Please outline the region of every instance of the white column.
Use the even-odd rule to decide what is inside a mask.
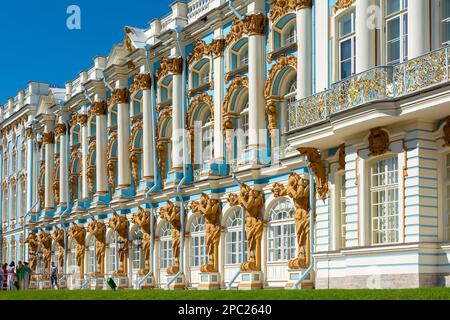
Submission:
[[[129,95],[128,90],[126,87],[126,80],[116,82],[118,88],[115,92],[117,105],[118,115],[118,187],[122,189],[130,188],[131,184],[131,174],[129,146],[130,132],[130,123],[129,100]]]
[[[108,139],[106,127],[107,127],[107,122],[106,107],[105,110],[105,114],[97,113],[96,116],[96,174],[97,194],[105,194],[108,192],[107,171],[107,139]]]
[[[355,68],[357,73],[363,72],[375,66],[375,58],[374,35],[374,31],[368,28],[368,23],[368,9],[370,5],[371,0],[357,0],[356,3],[356,15],[355,19],[356,41],[356,64]]]
[[[429,0],[409,0],[408,3],[408,59],[412,59],[416,57],[426,53],[430,51],[430,4]]]
[[[35,194],[36,194],[34,186],[35,186],[34,179],[38,179],[38,172],[36,172],[35,166],[36,156],[37,156],[34,152],[34,148],[33,133],[31,128],[27,128],[27,193],[26,191],[27,196],[26,203],[27,203],[26,210],[28,213],[32,208],[36,199]]]
[[[143,90],[143,99],[142,97],[143,105],[143,178],[148,181],[154,179],[153,164],[153,159],[152,155],[153,149],[153,138],[154,140],[151,124],[154,116],[152,112],[151,101],[151,89]]]
[[[297,99],[302,99],[311,95],[312,93],[312,17],[312,9],[309,7],[303,7],[298,10],[296,14],[297,32],[298,53],[297,62]]]
[[[223,119],[222,108],[224,96],[224,57],[222,51],[222,54],[214,56],[213,64],[214,80],[213,78],[214,84],[214,144],[214,159],[220,161],[224,161],[223,138],[222,127],[223,123]],[[217,37],[222,37],[222,31],[223,30],[219,29],[215,32]]]
[[[53,187],[54,155],[54,133],[50,131],[47,127],[45,135],[44,133],[45,163],[45,210],[50,210],[54,209],[54,196]]]
[[[60,124],[61,130],[64,130],[64,133],[61,132],[59,143],[60,143],[60,174],[60,204],[65,207],[68,203],[68,192],[69,194],[68,185],[68,154],[67,150],[68,144],[68,136],[66,133],[67,128],[65,124]]]
[[[173,74],[173,104],[172,127],[172,156],[173,170],[178,172],[182,171],[183,160],[182,149],[183,145],[182,136],[182,99],[182,74]]]
[[[254,150],[252,162],[257,162],[256,155],[256,150],[260,150],[261,148],[265,147],[266,143],[261,130],[265,130],[265,98],[264,94],[265,76],[265,30],[259,30],[256,29],[249,32],[249,70],[248,74],[249,86],[249,149]],[[248,19],[253,19],[258,22],[262,15],[254,14],[245,18]],[[250,24],[256,26],[261,25],[257,22]]]
[[[82,163],[82,173],[81,171],[82,179],[82,199],[84,200],[89,198],[89,187],[88,183],[87,174],[88,169],[87,167],[88,163],[87,162],[89,149],[88,151],[89,145],[88,138],[87,115],[82,115],[79,123],[81,127],[81,141]]]

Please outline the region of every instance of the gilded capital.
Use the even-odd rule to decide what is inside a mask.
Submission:
[[[260,13],[261,14],[256,14],[250,15],[245,17],[243,22],[244,24],[244,28],[248,36],[257,35],[264,35],[266,30],[266,17],[265,15]]]
[[[129,102],[129,92],[128,88],[124,88],[122,89],[117,89],[112,92],[111,95],[110,99],[108,101],[108,105],[112,105],[116,104],[127,103]]]
[[[344,9],[349,7],[354,4],[356,0],[338,0],[334,6],[334,10],[335,12],[341,9]]]
[[[66,125],[63,123],[58,123],[55,128],[55,136],[58,137],[62,136],[66,134]]]
[[[89,111],[89,115],[91,116],[95,116],[106,115],[107,111],[107,103],[104,101],[101,101],[93,103]]]
[[[34,136],[33,131],[31,127],[27,127],[26,130],[26,134],[28,139],[33,139]]]
[[[211,42],[210,47],[210,49],[214,57],[222,57],[224,54],[225,46],[226,42],[225,39],[215,39]]]
[[[269,20],[273,22],[274,21],[283,16],[289,13],[294,12],[297,10],[305,8],[311,8],[312,6],[312,0],[277,0],[270,10],[269,13]]]
[[[43,143],[46,144],[54,144],[55,140],[55,136],[54,132],[48,132],[43,134]]]
[[[78,115],[77,118],[78,124],[83,127],[86,126],[87,126],[88,120],[88,115],[84,114],[80,114],[82,115]]]
[[[149,73],[142,73],[144,74],[139,74],[135,76],[132,84],[130,89],[130,93],[134,93],[143,90],[149,90],[151,87],[151,78]]]
[[[163,78],[168,75],[170,74],[174,75],[178,75],[182,73],[182,65],[183,61],[182,57],[177,57],[179,58],[162,58],[161,61],[161,65],[159,70],[157,71],[156,76],[159,79]]]

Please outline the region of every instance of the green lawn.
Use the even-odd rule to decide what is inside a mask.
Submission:
[[[38,291],[24,291],[0,292],[0,300],[411,300],[450,300],[450,288],[433,288],[429,289],[395,290],[305,290],[301,291],[283,290],[237,291],[174,291],[156,290],[136,291],[132,290],[122,291]]]

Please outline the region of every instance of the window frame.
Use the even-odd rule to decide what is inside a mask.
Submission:
[[[352,76],[356,73],[356,28],[355,24],[356,18],[355,10],[351,9],[344,12],[337,17],[337,23],[336,34],[337,38],[338,70],[338,80],[343,80],[348,78]],[[341,33],[341,24],[343,19],[350,15],[351,21],[351,32],[343,35]],[[347,42],[350,41],[351,47],[351,57],[343,62],[342,57],[342,44]],[[351,72],[347,77],[343,77],[343,69],[342,67],[343,63],[348,62],[350,59],[351,67]]]
[[[245,242],[244,261],[242,261],[241,243],[243,237],[245,238],[245,235],[242,230],[244,221],[243,220],[243,211],[241,207],[237,207],[228,215],[225,223],[226,227],[225,242],[225,248],[224,252],[225,256],[225,266],[237,266],[244,262],[248,255],[247,240],[245,239]],[[231,248],[235,248],[237,249],[233,252]]]
[[[384,26],[384,44],[383,42],[385,58],[386,65],[394,65],[402,63],[408,60],[409,53],[408,46],[409,27],[408,24],[408,0],[400,0],[400,9],[392,13],[387,13],[388,7],[387,2],[393,0],[383,0],[384,8],[383,10],[384,16],[383,22]],[[388,23],[395,20],[395,19],[399,19],[399,37],[394,39],[388,40]],[[399,40],[399,60],[389,60],[388,47],[389,42],[393,43]],[[405,35],[405,21],[407,31]]]
[[[207,263],[208,259],[206,244],[206,236],[205,232],[206,228],[206,222],[204,216],[200,215],[196,215],[192,220],[191,225],[190,244],[189,248],[190,252],[190,267],[198,268]]]

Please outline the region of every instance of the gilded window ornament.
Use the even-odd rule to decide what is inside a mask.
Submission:
[[[243,21],[244,25],[245,32],[246,32],[248,36],[257,35],[264,35],[266,31],[266,20],[267,20],[265,15],[261,13],[257,14],[255,14],[246,16]]]
[[[205,57],[205,56],[209,56],[211,53],[211,49],[209,45],[203,40],[197,38],[195,41],[193,50],[192,51],[187,58],[188,64],[191,65],[194,61],[199,61]]]
[[[108,100],[108,105],[110,106],[116,104],[122,104],[129,103],[129,99],[130,99],[129,95],[129,91],[128,88],[124,88],[122,89],[117,89],[111,92],[111,96]]]
[[[320,152],[315,148],[299,148],[298,150],[300,154],[306,156],[308,160],[308,167],[314,172],[317,192],[321,199],[326,199],[329,189],[328,184],[328,180],[325,166],[321,158]]]
[[[233,21],[230,31],[227,35],[225,40],[226,44],[226,46],[228,46],[232,43],[240,40],[245,34],[245,30],[243,22],[238,18],[236,16]]]
[[[89,113],[89,117],[96,116],[106,115],[107,113],[107,105],[106,101],[101,101],[97,102],[94,102],[90,108]]]
[[[27,127],[26,130],[26,134],[28,139],[33,139],[34,136],[33,131],[31,127]]]
[[[161,79],[171,74],[174,75],[178,75],[182,73],[182,67],[183,61],[182,57],[174,58],[165,58],[165,57],[161,59],[160,64],[161,62],[160,68],[156,73],[156,78]]]
[[[139,74],[135,76],[132,84],[130,89],[130,93],[132,94],[138,92],[142,90],[150,90],[151,86],[151,78],[149,73],[142,73],[144,74]]]
[[[145,264],[144,268],[138,271],[138,275],[143,276],[147,275],[150,271],[150,263],[149,265],[150,255],[151,236],[150,232],[151,222],[151,217],[150,212],[144,209],[139,206],[137,212],[133,215],[132,222],[133,223],[140,227],[143,233],[142,245],[143,253]],[[154,224],[153,237],[155,234],[155,230],[156,224]]]
[[[375,129],[371,129],[369,139],[369,148],[370,152],[369,156],[377,156],[382,155],[389,151],[390,140],[387,132],[381,128],[373,128]]]
[[[113,229],[118,235],[118,241],[123,243],[123,247],[119,248],[118,252],[120,264],[119,269],[114,272],[114,275],[119,276],[125,276],[128,274],[127,259],[129,248],[128,231],[128,227],[129,223],[126,217],[127,216],[114,214],[112,218],[110,219],[109,223],[109,227]]]
[[[55,128],[55,136],[57,137],[64,136],[66,133],[66,125],[63,123],[58,123]]]
[[[194,97],[191,102],[189,106],[189,109],[186,116],[186,123],[187,129],[190,129],[194,120],[192,117],[196,108],[202,104],[206,104],[210,109],[211,117],[213,121],[214,117],[214,107],[213,98],[209,95],[207,93],[203,93]]]
[[[269,20],[273,22],[274,21],[283,16],[289,13],[294,12],[297,10],[305,8],[311,8],[312,6],[312,0],[277,0],[275,4],[272,7],[269,12]]]
[[[43,143],[46,144],[54,144],[55,142],[55,136],[53,132],[47,132],[43,134]]]
[[[103,276],[105,272],[105,266],[104,264],[106,248],[106,225],[100,221],[94,220],[88,224],[88,229],[89,233],[95,237],[96,241],[95,251],[96,253],[97,273],[92,274],[95,276]]]
[[[193,213],[196,214],[201,214],[205,217],[206,225],[206,238],[205,242],[207,250],[208,258],[207,264],[201,266],[201,272],[219,272],[219,266],[218,262],[219,258],[219,244],[222,227],[220,223],[221,208],[220,201],[212,199],[206,194],[202,194],[199,201],[192,201],[190,206]]]
[[[49,276],[50,270],[51,259],[52,251],[52,238],[50,234],[43,230],[42,229],[38,236],[38,241],[42,247],[43,249],[43,253],[44,269],[47,277]]]
[[[269,72],[269,75],[265,85],[265,95],[266,99],[267,99],[272,96],[272,89],[274,85],[277,76],[279,72],[283,70],[284,68],[289,67],[293,68],[295,71],[297,68],[297,59],[295,56],[291,55],[281,55],[279,59],[276,62],[271,68]]]
[[[167,273],[170,275],[174,275],[178,273],[180,269],[180,252],[181,248],[180,243],[180,234],[181,222],[180,207],[176,205],[172,202],[168,201],[166,206],[160,209],[160,218],[170,223],[172,227],[172,247],[173,265],[167,268]]]
[[[334,12],[336,12],[341,9],[345,9],[349,7],[355,3],[357,1],[355,0],[338,0],[334,6]]]
[[[28,244],[28,249],[30,260],[29,259],[30,269],[35,272],[36,272],[37,262],[37,253],[39,244],[39,240],[37,234],[33,233],[28,233],[27,240],[26,238],[25,244]],[[3,241],[3,244],[6,245],[6,241]]]
[[[230,108],[229,109],[229,104],[231,100],[233,94],[234,94],[236,90],[241,89],[244,87],[248,88],[248,77],[246,76],[237,76],[231,83],[227,89],[227,93],[224,99],[223,106],[223,113],[224,115],[228,113]]]
[[[77,121],[80,126],[83,127],[87,126],[88,122],[88,115],[84,114],[81,114],[77,116]]]
[[[269,128],[269,134],[271,137],[275,137],[275,133],[278,128],[278,114],[277,101],[272,99],[271,99],[267,101],[266,106],[266,114],[268,122]]]
[[[76,243],[75,251],[76,263],[76,264],[80,271],[79,274],[80,274],[80,278],[84,278],[84,261],[86,249],[85,238],[86,240],[86,232],[85,228],[79,226],[75,223],[72,223],[71,227],[68,230],[68,236],[73,239]]]
[[[225,39],[215,39],[211,42],[210,47],[210,49],[214,57],[222,57],[224,54],[225,47],[226,43]]]

